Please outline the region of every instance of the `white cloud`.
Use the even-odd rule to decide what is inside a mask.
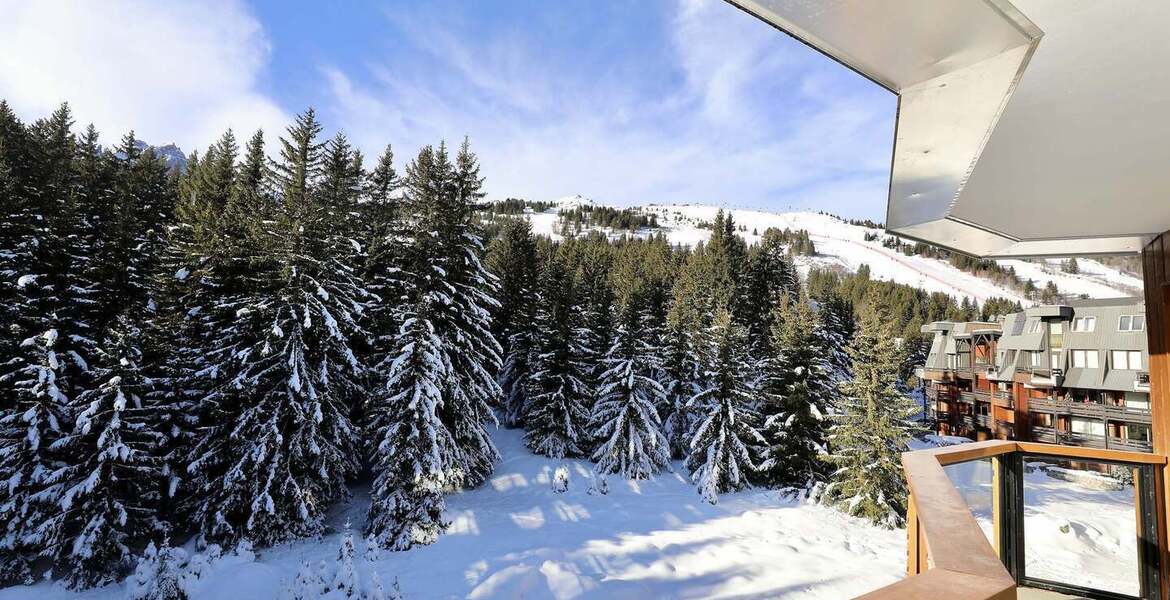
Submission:
[[[135,0],[70,1],[66,0],[0,0],[0,93],[23,118],[46,116],[63,101],[69,101],[78,124],[94,123],[109,144],[133,128],[138,138],[157,144],[176,142],[187,152],[207,145],[229,126],[242,138],[261,126],[270,134],[279,132],[290,120],[277,104],[257,89],[257,79],[269,59],[270,45],[261,26],[239,1],[229,0],[196,3]]]
[[[327,122],[340,126],[367,152],[377,152],[386,142],[394,143],[400,162],[423,144],[470,135],[481,160],[490,195],[541,199],[581,193],[605,202],[628,204],[674,201],[709,202],[769,208],[818,208],[880,219],[884,209],[895,102],[891,95],[731,6],[711,0],[679,0],[668,24],[672,83],[655,87],[552,61],[544,48],[484,32],[472,37],[448,30],[444,20],[420,15],[393,14],[392,21],[430,63],[420,66],[400,57],[371,57],[371,65],[333,65],[322,70],[332,99],[326,103]]]

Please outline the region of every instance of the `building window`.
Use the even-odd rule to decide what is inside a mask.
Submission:
[[[1088,317],[1076,317],[1072,323],[1072,332],[1092,332],[1095,328],[1095,317],[1090,316]]]
[[[1039,333],[1043,324],[1043,320],[1037,319],[1031,323],[1030,329],[1030,333]]]
[[[1072,350],[1072,366],[1075,368],[1099,368],[1099,352],[1096,350]]]
[[[1049,323],[1049,345],[1050,349],[1057,350],[1062,348],[1063,334],[1063,323],[1059,321]]]
[[[1087,435],[1101,436],[1105,436],[1105,430],[1104,423],[1100,421],[1083,419],[1074,417],[1070,421],[1070,432]]]
[[[1138,424],[1127,424],[1127,439],[1137,441],[1142,441],[1147,442],[1151,441],[1150,430],[1149,426]]]
[[[1144,331],[1144,315],[1122,315],[1119,319],[1118,331],[1129,332],[1137,332]]]
[[[1055,369],[1061,368],[1061,351],[1052,351],[1050,361],[1050,368]]]
[[[1114,350],[1111,355],[1112,361],[1112,368],[1119,370],[1140,370],[1142,367],[1142,359],[1140,351],[1134,351]]]
[[[1042,359],[1043,353],[1034,351],[1030,353],[1030,367],[1038,367],[1042,366]]]
[[[1125,406],[1135,408],[1148,410],[1150,406],[1149,401],[1149,395],[1145,393],[1135,392],[1125,392]]]

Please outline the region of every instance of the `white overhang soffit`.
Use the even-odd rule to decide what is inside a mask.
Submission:
[[[1170,1],[1104,2],[1097,0],[901,0],[892,3],[867,0],[727,0],[899,95],[899,103],[886,226],[891,232],[979,256],[1049,256],[1135,253],[1153,236],[1170,229],[1170,58]]]

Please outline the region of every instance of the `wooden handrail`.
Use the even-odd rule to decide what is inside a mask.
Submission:
[[[943,598],[955,600],[1014,600],[1018,597],[1015,580],[1003,565],[943,467],[947,465],[1019,452],[1050,457],[1113,461],[1125,463],[1165,465],[1168,457],[1143,453],[1011,441],[991,440],[903,453],[902,460],[910,493],[909,536],[909,576],[904,580],[859,597],[865,600],[921,600]]]

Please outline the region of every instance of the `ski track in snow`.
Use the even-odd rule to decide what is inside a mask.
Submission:
[[[872,278],[905,284],[931,292],[939,292],[983,302],[992,297],[1002,297],[1030,305],[1020,292],[955,268],[945,261],[917,256],[909,256],[882,246],[881,241],[887,234],[881,230],[852,225],[832,216],[806,212],[774,213],[750,209],[724,208],[731,213],[737,225],[746,227],[747,231],[738,232],[749,244],[758,242],[763,236],[751,233],[753,229],[761,234],[769,227],[807,230],[817,249],[818,257],[797,257],[797,262],[803,274],[813,267],[841,267],[852,273],[863,264],[869,265]],[[1000,265],[1013,267],[1021,280],[1032,279],[1039,289],[1052,280],[1063,294],[1084,294],[1092,298],[1105,298],[1141,295],[1142,281],[1138,278],[1090,259],[1079,259],[1080,274],[1074,275],[1061,272],[1059,259],[1031,262],[1020,260],[1000,260]],[[658,215],[659,230],[643,229],[636,233],[641,238],[662,231],[672,244],[693,245],[709,238],[710,230],[698,227],[700,221],[712,222],[720,206],[683,204],[636,207],[640,213]],[[544,212],[527,214],[536,233],[560,239],[556,212],[560,208],[570,208],[594,203],[580,197],[568,197],[553,202],[557,207]],[[600,229],[612,238],[621,237],[626,232]],[[878,233],[878,240],[864,240],[865,233]]]

